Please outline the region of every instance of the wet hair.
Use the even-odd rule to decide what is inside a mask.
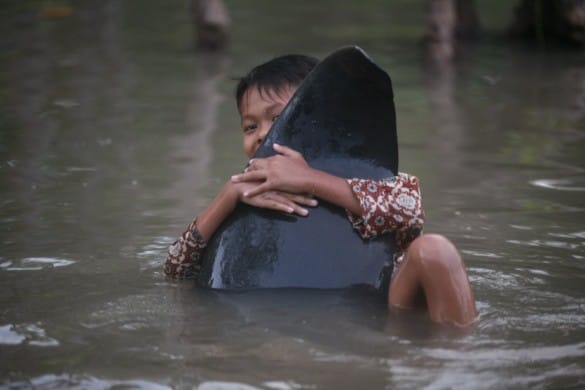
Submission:
[[[261,94],[265,92],[269,94],[274,92],[278,95],[280,91],[287,86],[291,86],[295,87],[301,84],[306,77],[318,63],[318,59],[309,56],[294,54],[290,54],[274,58],[269,61],[255,67],[245,76],[239,79],[235,92],[236,102],[239,110],[243,97],[248,89],[255,86]]]

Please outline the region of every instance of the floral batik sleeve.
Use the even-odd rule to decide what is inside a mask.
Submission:
[[[199,273],[201,265],[201,259],[206,246],[205,242],[197,229],[196,220],[194,220],[174,243],[170,245],[167,257],[164,264],[164,272],[167,276],[175,278],[193,278]]]
[[[348,217],[354,228],[362,238],[371,238],[388,232],[395,231],[399,251],[404,252],[411,242],[421,233],[424,220],[424,214],[421,203],[421,197],[418,178],[404,173],[400,173],[396,176],[387,180],[378,181],[367,179],[349,179],[348,182],[354,194],[359,201],[362,211],[362,215],[358,216],[348,212]]]

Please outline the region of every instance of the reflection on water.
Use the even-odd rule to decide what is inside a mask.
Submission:
[[[191,27],[182,2],[128,1],[83,2],[69,18],[41,20],[33,8],[6,8],[14,16],[2,24],[0,66],[0,384],[14,387],[61,388],[260,388],[264,389],[335,388],[504,388],[517,387],[576,388],[585,386],[585,293],[585,231],[583,227],[585,70],[581,53],[541,53],[484,42],[454,63],[429,63],[413,42],[418,33],[411,25],[420,17],[399,1],[362,6],[330,1],[331,14],[311,3],[262,3],[262,7],[231,4],[235,30],[231,50],[218,56],[189,53]],[[458,336],[431,324],[424,313],[389,314],[383,302],[360,290],[327,291],[294,290],[223,293],[197,290],[188,282],[165,282],[160,269],[168,244],[207,203],[224,181],[243,166],[238,120],[232,99],[233,77],[243,74],[251,65],[280,53],[305,51],[319,56],[348,43],[351,36],[390,72],[395,88],[402,169],[421,177],[428,221],[426,231],[446,234],[462,249],[478,303],[480,318],[472,333]],[[323,33],[317,41],[310,27],[285,35],[281,29],[302,19],[321,26]],[[378,27],[356,22],[374,14],[383,16]],[[267,24],[243,22],[267,20],[262,10],[288,19],[268,18]]]
[[[537,187],[547,188],[550,189],[564,191],[576,191],[585,192],[585,186],[581,185],[585,178],[585,174],[584,176],[571,178],[549,179],[541,179],[534,180],[530,183]]]

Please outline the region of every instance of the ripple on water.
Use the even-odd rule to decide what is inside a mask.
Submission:
[[[562,191],[574,191],[585,192],[585,179],[584,175],[579,177],[574,177],[555,179],[539,179],[531,181],[530,184],[537,187],[550,189]]]
[[[30,379],[24,382],[14,382],[5,384],[10,388],[31,388],[38,388],[57,389],[64,388],[87,389],[110,389],[114,388],[127,389],[169,390],[171,387],[144,380],[126,380],[122,381],[103,379],[87,376],[63,374],[61,375],[48,374]]]
[[[271,381],[263,382],[263,387],[257,387],[243,383],[237,382],[215,381],[209,381],[201,383],[197,386],[197,390],[257,390],[265,388],[276,390],[291,390],[304,388],[307,387],[292,381]]]
[[[524,225],[516,225],[513,224],[509,225],[512,229],[521,230],[533,230],[533,227]]]
[[[548,233],[549,236],[560,238],[575,239],[585,239],[585,231],[578,231],[580,232],[568,233]]]
[[[506,240],[507,243],[531,247],[546,247],[558,249],[574,249],[578,248],[581,244],[571,243],[562,241],[544,240],[540,240],[536,239],[534,240]]]
[[[479,350],[475,348],[468,350],[445,349],[445,348],[424,349],[423,353],[427,356],[432,358],[451,361],[455,361],[459,364],[465,362],[478,368],[509,366],[514,366],[520,363],[532,364],[536,362],[541,362],[556,361],[566,358],[585,358],[585,342],[565,345],[519,348],[510,349],[500,348]]]
[[[59,341],[53,338],[47,336],[45,330],[40,325],[40,323],[34,323],[34,324],[0,325],[0,345],[26,345],[44,347],[59,346]]]
[[[496,258],[502,258],[503,256],[494,253],[470,250],[461,250],[462,253],[468,255],[477,257]]]
[[[66,168],[66,171],[71,173],[72,172],[96,172],[97,170],[97,168],[93,167],[83,167],[71,166]]]
[[[166,257],[169,245],[177,238],[175,238],[164,236],[160,236],[154,238],[151,243],[144,246],[141,251],[136,254],[137,257],[144,260],[141,265],[141,271],[148,269],[159,269],[162,264],[162,260]]]
[[[499,290],[513,288],[519,288],[522,284],[522,276],[496,270],[476,267],[469,267],[469,278],[472,284],[480,285],[484,285],[495,290]]]
[[[46,270],[52,268],[66,267],[75,263],[74,260],[46,257],[29,257],[17,260],[8,260],[0,263],[0,269],[7,271],[33,271]]]
[[[198,387],[197,385],[197,390],[259,390],[260,388],[242,383],[237,382],[215,381],[208,381],[201,383]]]
[[[489,388],[506,388],[517,386],[529,386],[557,379],[582,377],[585,373],[585,368],[574,363],[585,358],[585,342],[576,344],[521,348],[504,348],[500,345],[489,348],[475,347],[470,349],[450,348],[422,348],[410,357],[387,361],[389,369],[397,383],[408,384],[429,389],[460,388],[484,389]]]

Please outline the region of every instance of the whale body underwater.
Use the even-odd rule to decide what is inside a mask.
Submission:
[[[392,271],[392,257],[396,250],[394,233],[367,240],[362,239],[348,221],[345,210],[320,200],[319,206],[310,209],[308,217],[299,217],[275,211],[256,208],[240,203],[214,234],[208,243],[197,280],[199,286],[215,289],[240,289],[289,287],[329,289],[365,285],[386,293]],[[311,167],[345,178],[391,179],[398,172],[398,154],[395,111],[391,78],[360,47],[347,47],[335,51],[320,62],[302,83],[270,130],[254,157],[259,158],[275,155],[272,144],[277,143],[299,151]]]

